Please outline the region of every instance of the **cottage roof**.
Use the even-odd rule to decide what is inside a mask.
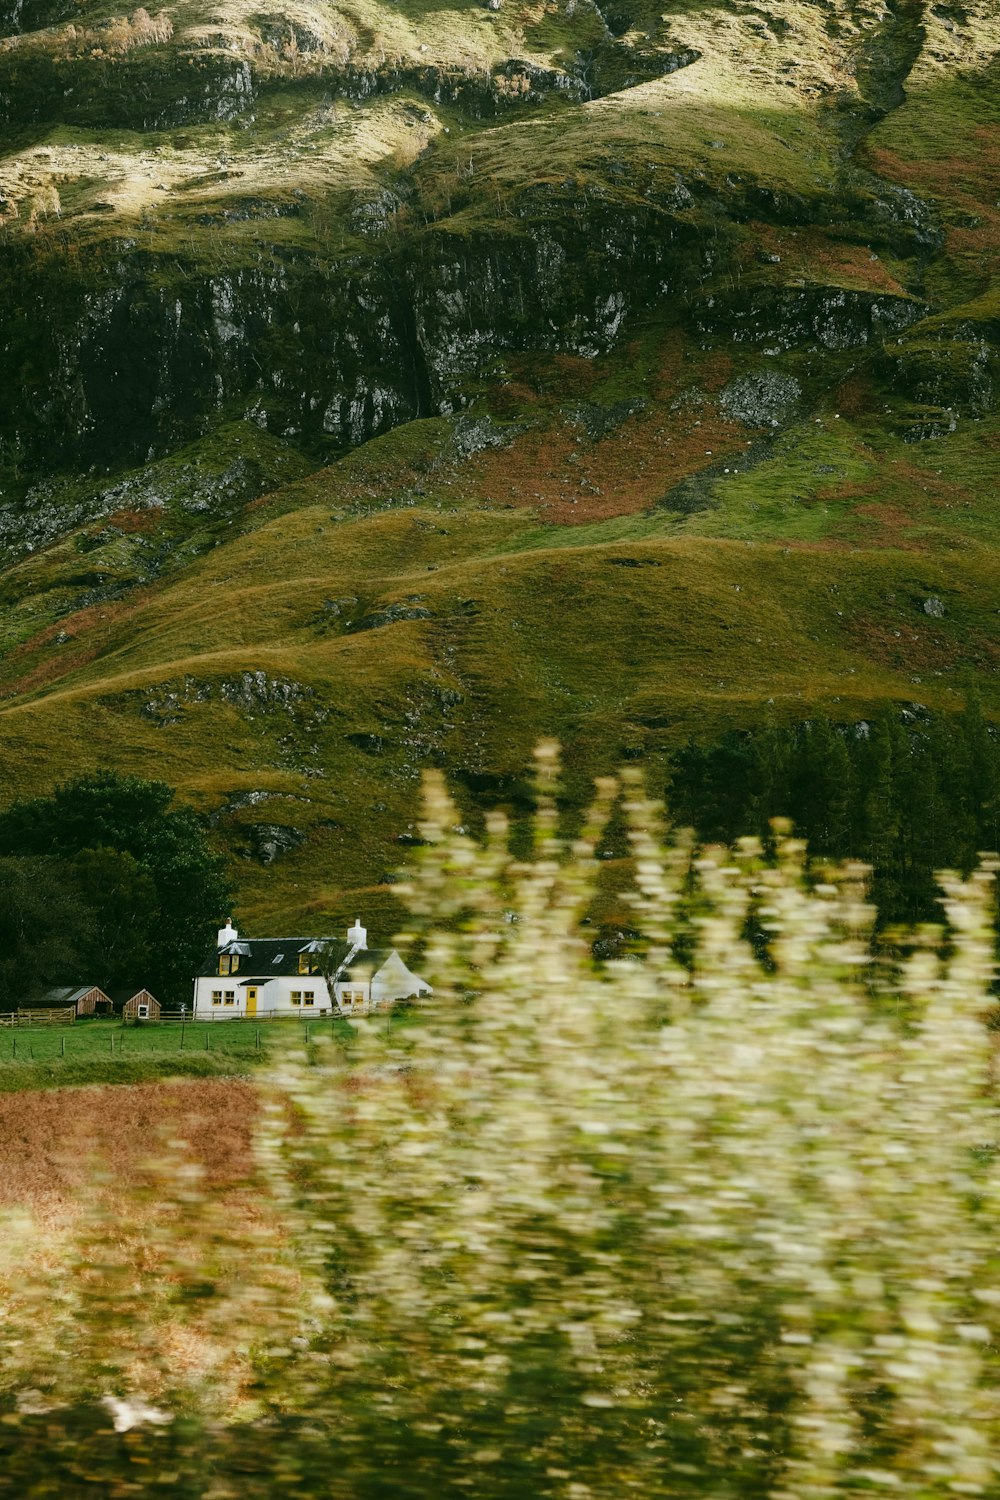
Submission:
[[[241,976],[250,975],[260,978],[266,976],[294,975],[298,973],[300,952],[316,940],[306,937],[287,937],[289,938],[240,940],[212,950],[207,954],[199,970],[200,977],[218,976],[220,956],[240,956],[238,972]]]
[[[373,974],[378,971],[389,957],[393,950],[388,948],[374,948],[366,947],[355,952],[348,965],[344,964],[349,954],[345,953],[338,966],[338,978],[343,978],[362,970]]]
[[[199,972],[199,977],[219,977],[219,957],[239,957],[240,962],[234,979],[238,977],[240,982],[259,982],[274,977],[299,976],[300,955],[320,956],[325,953],[331,969],[339,970],[353,951],[353,945],[342,939],[306,937],[241,939],[209,952]],[[353,954],[349,972],[362,969],[376,971],[390,955],[392,949],[366,947]]]
[[[137,992],[136,988],[132,985],[126,986],[117,986],[111,989],[109,994],[116,1012],[121,1010],[128,1001],[135,996]]]

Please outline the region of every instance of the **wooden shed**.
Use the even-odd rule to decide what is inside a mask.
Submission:
[[[125,1002],[122,1013],[125,1020],[156,1020],[160,1018],[161,1012],[161,1005],[147,989],[140,989]]]
[[[100,987],[92,986],[74,992],[70,999],[70,1003],[74,1004],[77,1016],[111,1014],[113,1010],[113,1004],[111,999]]]
[[[112,1014],[114,1007],[111,998],[99,987],[95,985],[83,986],[67,986],[50,990],[42,996],[39,1005],[46,1007],[72,1008],[77,1016],[89,1016],[97,1014]]]

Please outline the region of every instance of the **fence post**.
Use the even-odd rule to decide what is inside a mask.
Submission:
[[[16,1060],[17,1056],[17,1038],[16,1033],[13,1037],[13,1060]]]
[[[255,1032],[255,1044],[256,1050],[260,1051],[260,1031],[258,1027]]]
[[[65,1037],[63,1034],[60,1038],[60,1056],[64,1058],[65,1056]]]
[[[211,1034],[209,1030],[206,1030],[205,1037],[205,1050],[211,1050]]]
[[[184,1046],[185,1032],[185,1024],[182,1020],[180,1042],[180,1047],[183,1051]]]
[[[112,1057],[114,1053],[114,1033],[113,1030],[110,1034],[110,1048]]]

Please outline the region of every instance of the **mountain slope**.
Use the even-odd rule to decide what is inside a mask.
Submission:
[[[624,754],[659,761],[680,736],[815,708],[857,718],[885,699],[952,707],[970,670],[997,708],[996,407],[1000,25],[993,5],[743,3],[451,6],[414,1],[273,8],[189,0],[156,14],[6,0],[0,7],[0,349],[0,513],[5,793],[45,787],[62,774],[109,762],[165,775],[208,810],[236,860],[247,912],[271,925],[357,904],[393,909],[389,876],[412,832],[420,767],[439,762],[457,777],[468,801],[524,798],[520,769],[533,738],[554,731],[568,744],[571,794]]]

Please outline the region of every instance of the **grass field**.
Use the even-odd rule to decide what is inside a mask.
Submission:
[[[186,1142],[212,1184],[224,1188],[245,1182],[253,1172],[252,1134],[260,1107],[259,1093],[248,1079],[224,1078],[143,1080],[129,1087],[93,1086],[0,1091],[0,1206],[44,1210],[46,1216],[76,1212],[81,1192],[92,1186],[94,1157],[101,1157],[106,1187],[131,1185],[142,1172],[143,1156],[134,1142],[155,1139],[158,1132],[171,1131]]]
[[[172,1076],[203,1078],[244,1075],[281,1051],[306,1048],[323,1034],[349,1041],[352,1031],[349,1023],[336,1019],[305,1024],[296,1022],[156,1023],[126,1026],[115,1020],[84,1021],[67,1027],[49,1026],[0,1028],[0,1093],[44,1088],[103,1083],[139,1083]]]

